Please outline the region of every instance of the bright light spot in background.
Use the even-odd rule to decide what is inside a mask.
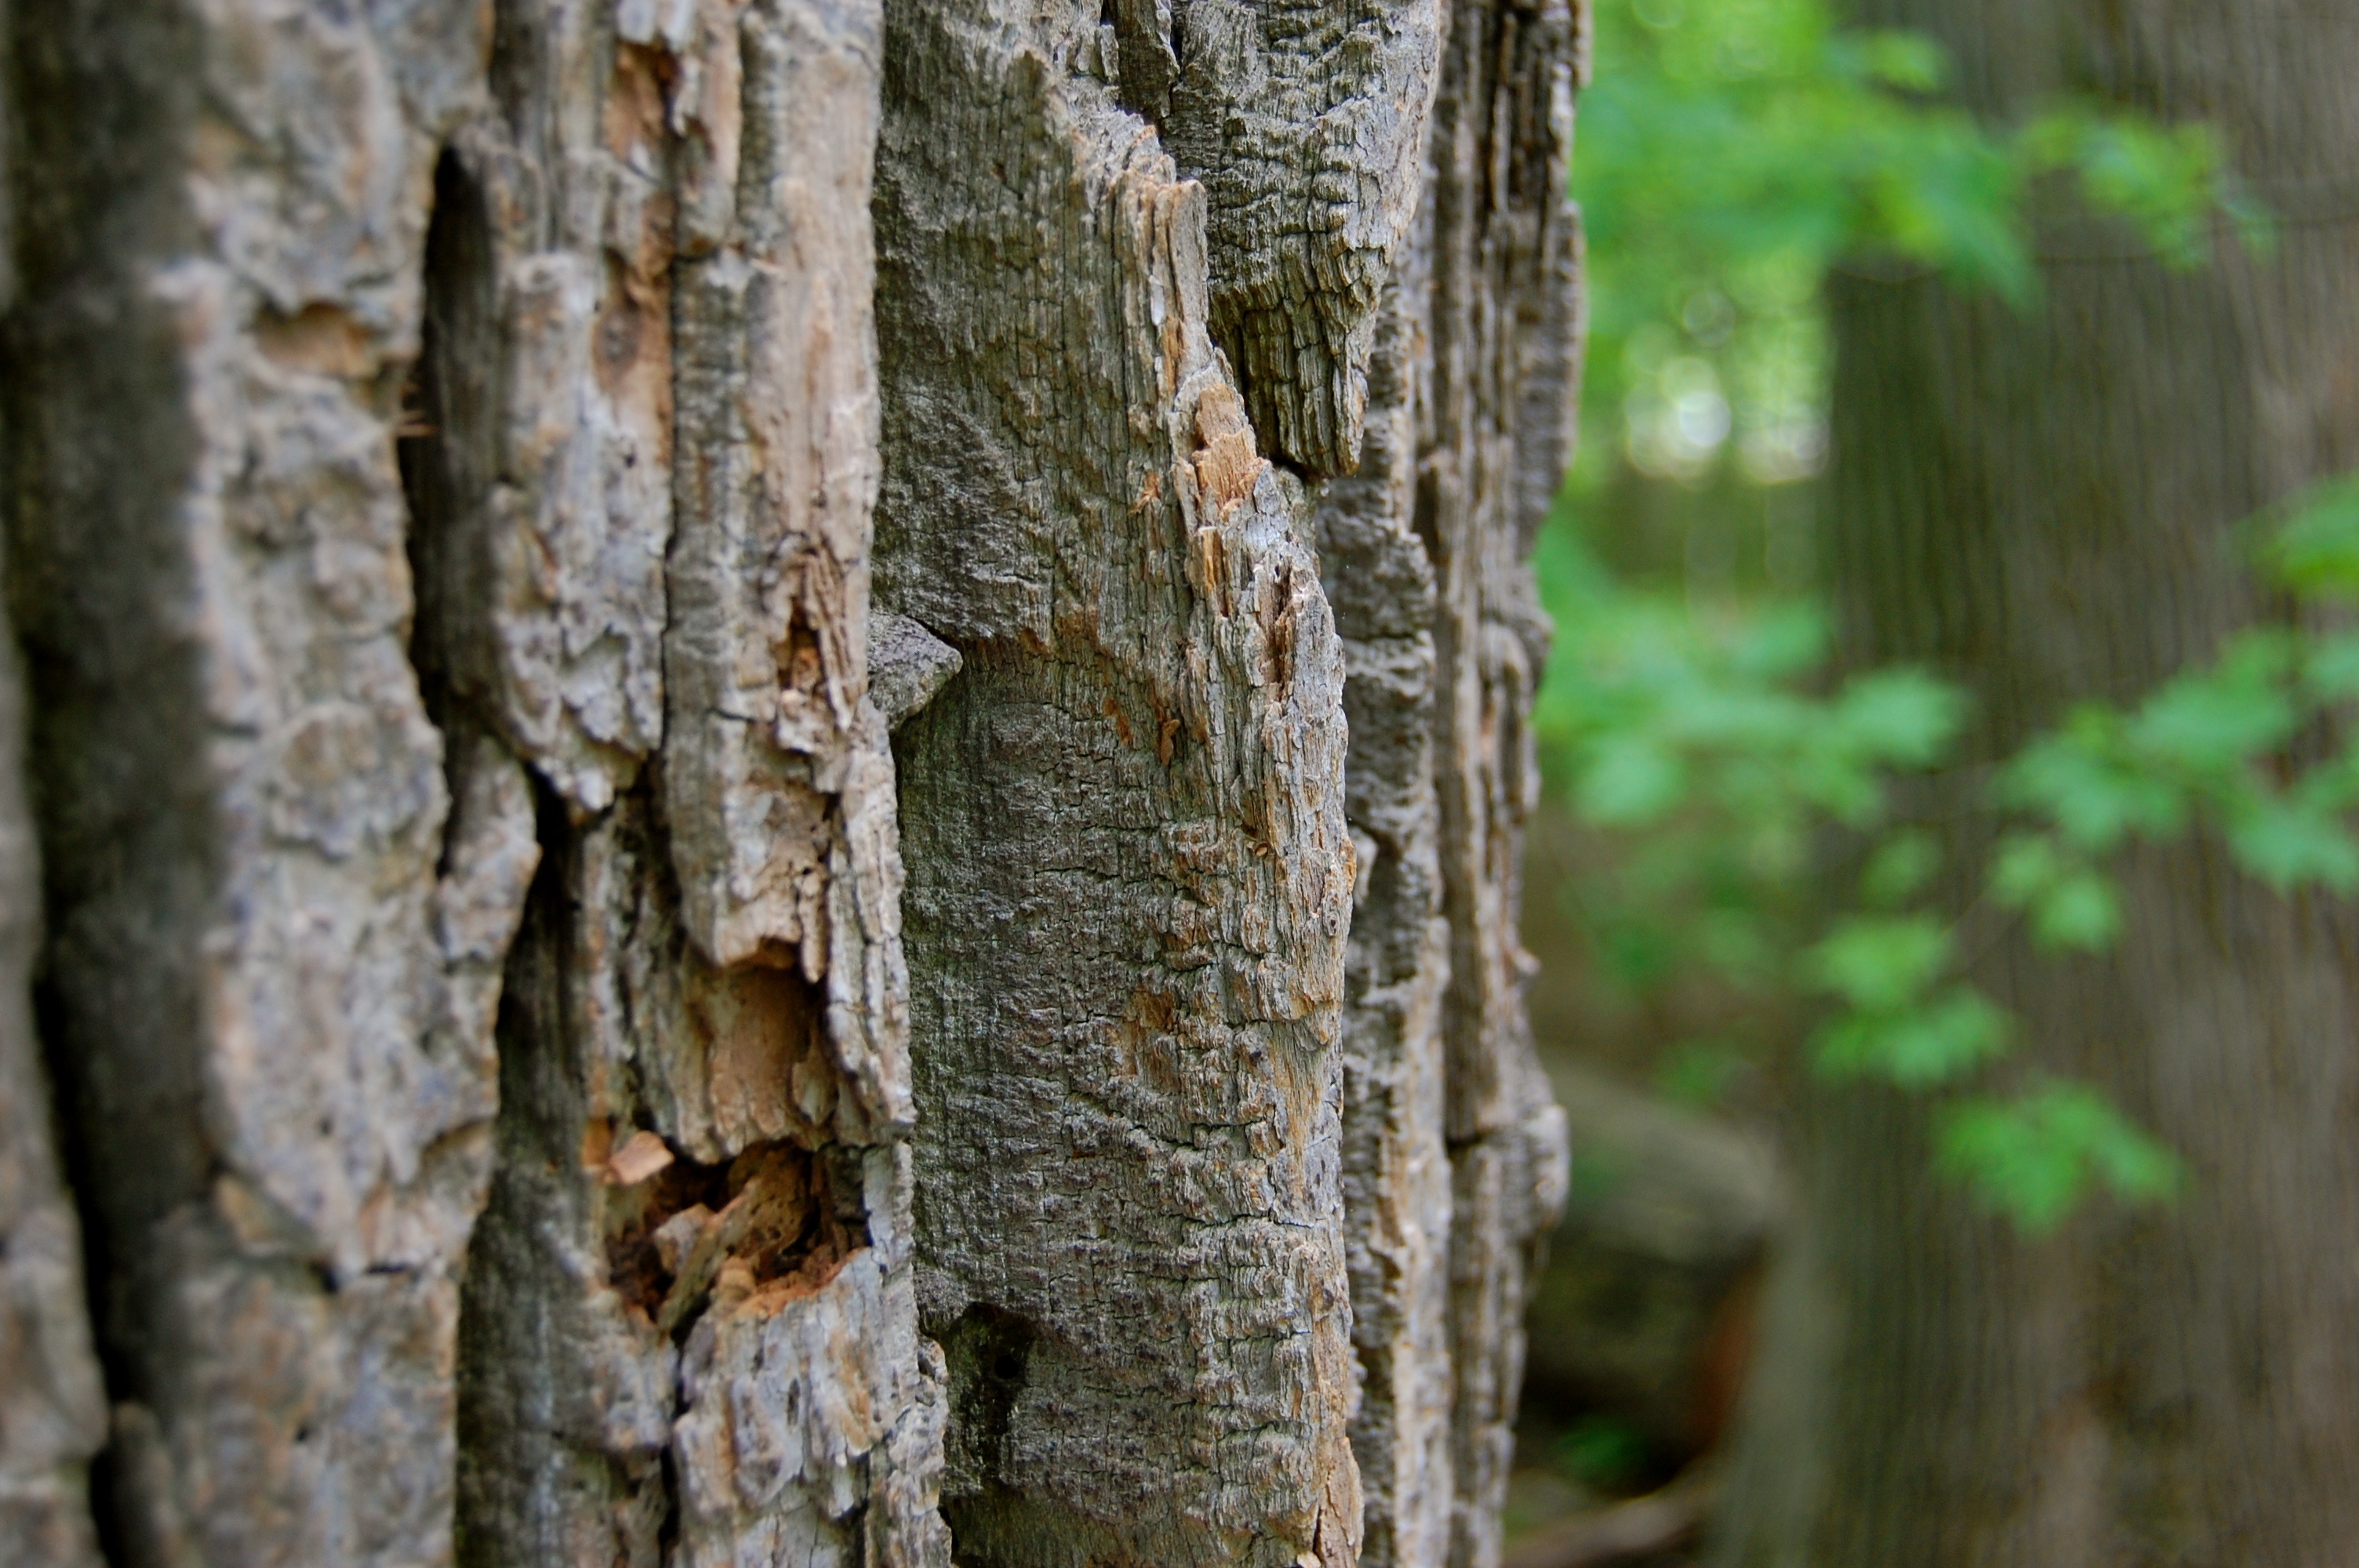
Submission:
[[[1701,476],[1728,439],[1732,427],[1732,411],[1712,363],[1692,354],[1666,359],[1634,387],[1625,403],[1627,449],[1633,464],[1649,476],[1692,480]]]

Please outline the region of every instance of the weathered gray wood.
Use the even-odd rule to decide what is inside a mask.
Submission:
[[[104,1393],[86,1314],[80,1223],[62,1181],[51,1130],[54,1110],[31,1015],[29,984],[38,943],[38,869],[34,834],[22,788],[23,692],[13,637],[0,614],[0,1538],[26,1568],[76,1568],[99,1563],[87,1498],[88,1465],[104,1444],[108,1425]]]
[[[1361,1498],[1343,1426],[1353,1389],[1337,1169],[1337,1013],[1353,860],[1343,816],[1343,657],[1308,543],[1301,488],[1265,459],[1212,330],[1206,188],[1182,178],[1147,124],[1121,106],[1093,7],[974,3],[888,5],[879,212],[886,426],[879,595],[962,653],[962,672],[898,734],[916,1058],[920,1306],[949,1356],[953,1418],[943,1505],[964,1563],[1350,1563],[1358,1545]]]
[[[1495,1563],[1533,1253],[1562,1195],[1565,1137],[1530,1051],[1521,990],[1529,962],[1516,936],[1522,826],[1534,784],[1526,714],[1543,636],[1524,560],[1569,453],[1578,342],[1577,230],[1561,194],[1579,40],[1574,14],[1561,5],[1455,6],[1445,40],[1421,203],[1375,331],[1364,450],[1358,470],[1324,489],[1324,568],[1349,660],[1350,820],[1363,857],[1345,1011],[1344,1183],[1364,1396],[1352,1431],[1365,1485],[1368,1561],[1407,1564]]]
[[[80,1223],[63,1183],[52,1132],[55,1109],[31,1011],[30,985],[40,943],[38,850],[25,787],[25,697],[23,675],[11,618],[0,603],[0,1537],[24,1568],[93,1568],[99,1560],[87,1497],[88,1465],[104,1444],[107,1427],[105,1399],[86,1312]],[[12,17],[0,4],[0,168],[8,166],[15,124]],[[0,182],[0,314],[14,305],[16,289],[11,189]],[[6,540],[0,538],[0,581],[5,581]]]
[[[1206,188],[1212,334],[1234,362],[1257,434],[1271,454],[1314,476],[1351,471],[1359,452],[1375,310],[1421,193],[1423,156],[1445,7],[1435,0],[1368,0],[1351,5],[1278,0],[1120,0],[1112,5],[1122,102],[1152,121],[1180,173]]]
[[[1432,552],[1438,588],[1437,771],[1445,913],[1451,929],[1451,983],[1444,1008],[1446,1129],[1452,1157],[1451,1303],[1455,1470],[1451,1563],[1484,1568],[1495,1563],[1523,1355],[1522,1318],[1537,1250],[1563,1197],[1566,1133],[1533,1054],[1522,993],[1533,962],[1518,939],[1523,830],[1538,783],[1527,714],[1544,658],[1546,629],[1527,561],[1571,451],[1579,362],[1578,227],[1563,183],[1583,38],[1577,12],[1562,0],[1454,8],[1432,126],[1430,399],[1419,466],[1419,530]]]
[[[403,363],[416,348],[421,241],[435,146],[480,74],[480,11],[421,5],[371,23],[354,13],[65,4],[17,11],[21,297],[10,319],[11,595],[31,657],[32,757],[51,929],[49,1052],[63,1072],[103,1311],[96,1325],[114,1398],[113,1525],[125,1562],[409,1563],[448,1554],[456,1273],[488,1166],[493,1057],[471,931],[497,946],[530,860],[529,816],[451,815],[441,754],[405,654],[411,598],[392,430]]]
[[[878,13],[859,0],[707,0],[702,5],[509,7],[490,65],[494,103],[456,142],[455,173],[495,216],[484,283],[445,279],[448,298],[479,288],[499,303],[493,330],[429,343],[427,384],[476,376],[505,390],[480,440],[489,481],[455,524],[484,532],[501,589],[462,639],[495,671],[490,724],[529,755],[556,792],[541,814],[552,860],[510,963],[498,1175],[472,1253],[461,1356],[463,1561],[943,1563],[948,1544],[932,1505],[941,1458],[940,1357],[919,1344],[908,1263],[908,1083],[892,775],[884,719],[867,698],[867,550],[877,469],[868,190],[877,106]],[[428,406],[435,443],[466,436]]]
[[[1365,1563],[1439,1564],[1447,1559],[1454,1489],[1451,1417],[1454,1393],[1448,1312],[1451,1223],[1451,1164],[1446,1142],[1442,1004],[1450,976],[1451,926],[1442,914],[1440,804],[1435,790],[1435,584],[1427,549],[1415,532],[1419,413],[1430,390],[1418,352],[1428,287],[1422,243],[1407,249],[1375,335],[1364,441],[1358,470],[1329,486],[1320,507],[1322,569],[1344,642],[1350,745],[1346,806],[1359,860],[1343,1014],[1343,1191],[1362,1398],[1351,1429],[1365,1496]]]
[[[59,1033],[94,1222],[114,1424],[113,1529],[132,1562],[432,1563],[470,1560],[741,1558],[940,1563],[939,1357],[919,1346],[908,1265],[908,1083],[890,752],[864,688],[866,534],[876,474],[867,206],[878,60],[873,5],[419,7],[366,19],[327,12],[36,5],[21,77],[41,103],[11,174],[43,220],[21,237],[27,289],[11,324],[12,586],[31,649]]]

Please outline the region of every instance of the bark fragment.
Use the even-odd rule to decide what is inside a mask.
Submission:
[[[1375,336],[1366,449],[1357,473],[1326,488],[1324,566],[1347,641],[1352,827],[1373,856],[1355,914],[1346,1038],[1345,1181],[1364,1399],[1353,1434],[1366,1476],[1371,1563],[1495,1564],[1523,1346],[1521,1322],[1540,1242],[1563,1196],[1566,1132],[1532,1054],[1522,992],[1531,962],[1517,936],[1523,827],[1537,784],[1527,719],[1547,636],[1526,562],[1570,452],[1579,338],[1578,229],[1562,192],[1580,41],[1576,15],[1562,3],[1455,6],[1443,48],[1427,161],[1428,187]]]
[[[547,515],[597,524],[535,535],[592,600],[617,557],[653,573],[644,611],[610,593],[604,697],[633,687],[635,649],[662,676],[656,765],[588,789],[565,749],[538,751],[552,860],[510,962],[498,1174],[473,1256],[462,1348],[462,1559],[506,1563],[549,1549],[583,1561],[941,1563],[940,1368],[919,1343],[908,1266],[908,1071],[890,753],[867,687],[867,548],[876,468],[868,202],[876,104],[877,11],[854,0],[708,0],[697,5],[620,6],[611,17],[523,3],[509,9],[491,75],[504,96],[460,148],[504,195],[504,232],[544,245],[504,261],[509,420],[496,436],[510,470],[549,472],[545,425],[605,488],[549,490]],[[480,641],[507,651],[572,614],[564,598],[496,610]],[[540,384],[600,388],[624,414],[603,424],[530,395]],[[553,314],[538,279],[607,279]],[[495,498],[485,521],[495,537],[517,532]]]
[[[1351,1393],[1346,1286],[1338,1234],[1336,1012],[1353,861],[1342,812],[1342,655],[1309,549],[1301,496],[1265,459],[1209,330],[1208,204],[1093,67],[1095,16],[979,3],[889,5],[879,211],[887,433],[879,593],[962,654],[963,672],[898,734],[919,1111],[917,1141],[920,1309],[949,1353],[953,1433],[943,1502],[964,1562],[1351,1563],[1361,1508],[1343,1424]]]
[[[1271,453],[1316,476],[1350,471],[1359,457],[1376,307],[1422,194],[1427,118],[1437,83],[1445,7],[1436,0],[1389,0],[1350,5],[1245,0],[1123,0],[1114,6],[1125,101],[1153,120],[1181,173],[1206,187],[1212,337],[1230,356],[1259,435]]]

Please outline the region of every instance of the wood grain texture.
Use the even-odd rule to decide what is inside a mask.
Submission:
[[[1311,476],[1351,471],[1359,455],[1376,306],[1420,199],[1427,120],[1437,81],[1443,6],[1435,0],[1388,0],[1342,5],[1324,0],[1120,0],[1111,6],[1123,102],[1153,122],[1180,173],[1205,187],[1212,337],[1229,355],[1259,436],[1269,450]]]
[[[1437,583],[1437,769],[1445,915],[1451,930],[1451,982],[1444,1004],[1446,1131],[1452,1155],[1451,1330],[1455,1495],[1450,1562],[1464,1568],[1495,1563],[1523,1357],[1522,1319],[1538,1249],[1564,1196],[1565,1130],[1532,1051],[1523,990],[1533,962],[1519,939],[1523,832],[1538,781],[1527,715],[1544,660],[1546,628],[1527,560],[1571,449],[1580,347],[1579,231],[1563,183],[1583,38],[1579,13],[1560,0],[1455,9],[1433,124],[1430,423],[1419,467],[1419,530],[1432,552]]]
[[[1427,291],[1422,244],[1406,253],[1375,340],[1365,442],[1357,471],[1329,485],[1319,508],[1322,568],[1346,651],[1344,701],[1351,736],[1346,807],[1359,858],[1343,1012],[1343,1194],[1362,1397],[1351,1431],[1366,1500],[1364,1563],[1440,1563],[1447,1556],[1454,1488],[1451,1423],[1454,1390],[1448,1314],[1451,1185],[1446,1136],[1442,1004],[1450,979],[1451,928],[1441,913],[1440,820],[1435,784],[1436,587],[1429,553],[1414,529],[1419,409],[1430,387],[1418,354]]]
[[[865,687],[867,535],[877,468],[868,204],[878,60],[875,5],[802,3],[577,8],[519,3],[344,12],[245,6],[37,7],[16,81],[39,97],[12,177],[42,220],[16,238],[27,287],[11,319],[9,585],[30,654],[55,1004],[47,1018],[86,1189],[112,1422],[106,1532],[123,1563],[745,1560],[941,1563],[940,1355],[919,1345],[908,1260],[909,1100],[890,752]],[[92,1437],[68,1422],[52,1435],[60,1488]]]
[[[1181,91],[1191,43],[1291,41],[1344,23],[1321,8],[1116,5],[1103,13],[888,6],[886,119],[879,177],[886,469],[879,526],[882,599],[960,650],[964,669],[897,739],[909,842],[922,1303],[952,1367],[947,1515],[973,1562],[1253,1561],[1338,1549],[1310,1500],[1332,1450],[1314,1420],[1280,1429],[1295,1448],[1257,1485],[1230,1479],[1223,1422],[1264,1422],[1256,1396],[1301,1410],[1301,1371],[1256,1368],[1223,1342],[1278,1288],[1316,1307],[1333,1264],[1256,1262],[1260,1217],[1340,1226],[1360,1390],[1351,1430],[1372,1562],[1492,1562],[1510,1439],[1527,1269],[1562,1190],[1563,1134],[1523,1033],[1515,862],[1532,779],[1523,728],[1539,634],[1523,561],[1570,445],[1576,239],[1561,193],[1577,33],[1563,7],[1465,6],[1430,68],[1440,97],[1425,190],[1397,203],[1346,362],[1374,394],[1354,414],[1356,460],[1307,458],[1223,314],[1223,289],[1287,243],[1237,226],[1238,180],[1318,185],[1331,171],[1293,127],[1254,168],[1187,178],[1218,163]],[[1324,754],[1267,724],[1331,701],[1312,611],[1339,626],[1349,750],[1344,798],[1231,816],[1234,780],[1281,777]],[[1290,664],[1247,642],[1229,677],[1219,653],[1244,598],[1211,577],[1242,560],[1286,583]],[[1341,862],[1338,826],[1352,838],[1355,910],[1347,961],[1327,980],[1329,931],[1288,883]],[[1352,12],[1418,59],[1440,16]],[[1257,1013],[1223,944],[1242,940],[1258,986],[1291,973],[1292,998]],[[1303,497],[1253,454],[1351,474]],[[1315,1187],[1305,1211],[1269,1199],[1332,1162],[1343,1214]],[[1219,703],[1257,723],[1275,764],[1235,752]],[[1335,1410],[1331,1341],[1311,1346],[1310,1385]],[[1316,552],[1332,603],[1310,598],[1290,554]],[[1237,67],[1281,119],[1289,87]],[[1225,1227],[1223,1252],[1188,1239],[1205,1225]]]
[[[1372,1563],[1495,1563],[1522,1360],[1521,1322],[1538,1248],[1563,1197],[1566,1134],[1532,1055],[1522,992],[1530,963],[1517,935],[1523,824],[1536,784],[1526,719],[1545,643],[1526,560],[1570,453],[1580,337],[1578,227],[1562,194],[1581,44],[1580,16],[1561,4],[1455,6],[1443,42],[1420,206],[1400,248],[1374,336],[1364,447],[1358,469],[1321,492],[1322,566],[1346,645],[1350,823],[1362,855],[1344,1016],[1344,1190],[1363,1398],[1352,1429],[1367,1498],[1365,1558]]]
[[[1343,657],[1310,549],[1300,489],[1265,459],[1209,329],[1207,199],[1116,100],[1092,13],[977,5],[889,5],[879,208],[886,470],[879,527],[881,598],[960,650],[964,668],[896,738],[908,853],[921,1311],[949,1356],[952,1422],[943,1504],[963,1563],[1351,1563],[1361,1501],[1344,1429],[1352,1377],[1337,1181],[1337,1011],[1353,865],[1343,818]]]

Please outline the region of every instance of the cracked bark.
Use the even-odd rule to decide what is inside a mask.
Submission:
[[[1562,12],[1519,3],[1058,5],[860,0],[440,0],[370,10],[16,0],[7,19],[5,560],[27,743],[0,757],[0,875],[40,881],[46,935],[19,915],[0,938],[0,1521],[60,1564],[512,1563],[1487,1563],[1512,1397],[1522,1272],[1561,1153],[1520,1035],[1512,867],[1528,767],[1517,728],[1538,653],[1520,560],[1562,454],[1573,322],[1561,182],[1572,31]]]

